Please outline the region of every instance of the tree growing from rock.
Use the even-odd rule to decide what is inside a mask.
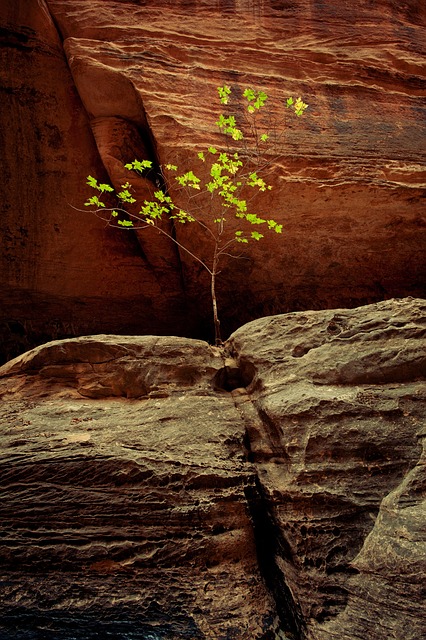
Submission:
[[[151,160],[135,160],[125,164],[125,168],[139,175],[149,177],[155,172],[154,181],[158,186],[152,199],[137,203],[131,181],[126,181],[118,191],[109,184],[100,182],[92,176],[87,176],[87,184],[97,192],[86,200],[85,205],[110,225],[123,229],[140,229],[165,235],[209,273],[216,345],[222,344],[217,299],[217,277],[224,259],[241,257],[241,246],[261,240],[267,232],[282,234],[282,224],[257,211],[263,193],[273,188],[264,179],[279,151],[283,128],[271,122],[271,113],[267,111],[268,94],[247,87],[242,94],[244,107],[239,117],[229,110],[232,94],[231,87],[224,85],[217,88],[220,103],[225,109],[216,122],[223,144],[196,152],[192,169],[182,172],[177,165],[167,163],[158,169]],[[197,224],[205,235],[209,248],[208,256],[203,250],[188,246],[175,232],[177,225]],[[297,116],[302,116],[308,105],[298,98],[289,97],[284,105]],[[173,228],[164,224],[165,219],[172,222]],[[266,110],[269,118],[260,117]]]

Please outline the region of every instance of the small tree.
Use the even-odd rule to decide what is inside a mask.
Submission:
[[[118,192],[109,184],[98,182],[93,176],[88,176],[87,184],[99,193],[86,200],[85,205],[110,225],[124,229],[139,229],[154,230],[166,236],[202,266],[209,273],[216,345],[222,344],[216,290],[220,264],[225,257],[240,257],[235,251],[236,247],[262,239],[264,235],[261,230],[280,234],[283,226],[275,221],[252,210],[257,198],[272,187],[262,176],[271,166],[279,151],[283,128],[275,125],[271,120],[271,112],[266,111],[268,118],[262,118],[259,114],[264,111],[268,98],[265,92],[246,88],[243,93],[245,107],[238,121],[236,115],[231,113],[221,113],[216,123],[224,142],[221,149],[211,146],[195,155],[193,168],[182,173],[176,165],[168,164],[161,166],[153,177],[153,183],[159,185],[154,194],[154,198],[140,204],[136,213],[134,208],[136,201],[132,184],[126,181]],[[211,253],[207,256],[188,246],[162,223],[166,217],[176,226],[195,223],[202,229],[209,243]],[[124,166],[128,170],[150,178],[155,170],[152,160],[134,160]],[[301,116],[308,106],[300,99],[288,98],[285,106],[297,116]],[[228,85],[218,87],[219,102],[228,108],[232,92]],[[113,206],[109,206],[112,197],[116,198]],[[108,199],[107,203],[102,199],[105,195]]]

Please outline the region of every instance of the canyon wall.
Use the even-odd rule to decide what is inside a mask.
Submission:
[[[406,2],[342,3],[335,0],[249,1],[133,2],[120,0],[3,0],[0,8],[1,44],[0,110],[2,159],[2,225],[0,333],[3,361],[48,339],[102,332],[125,334],[166,334],[210,338],[212,333],[208,278],[200,267],[156,233],[118,232],[80,208],[89,194],[85,179],[89,173],[119,186],[126,177],[122,164],[137,157],[188,167],[195,151],[217,141],[215,95],[217,85],[227,83],[233,87],[238,111],[241,87],[261,87],[278,100],[299,94],[310,104],[304,119],[285,117],[285,152],[276,160],[272,189],[260,207],[284,226],[282,233],[249,247],[242,260],[225,262],[220,278],[219,300],[225,334],[256,317],[285,311],[355,306],[391,297],[424,296],[425,82],[425,7],[421,0]],[[198,249],[205,242],[195,227],[183,226],[175,231],[189,247]],[[142,179],[136,186],[141,199],[152,192],[152,184]]]
[[[426,568],[425,415],[425,301],[408,299],[389,301],[351,310],[301,312],[259,319],[237,330],[222,350],[196,340],[165,337],[94,336],[51,342],[23,355],[0,368],[1,477],[0,524],[0,632],[3,640],[22,638],[97,638],[247,640],[420,640],[426,625],[424,578]]]

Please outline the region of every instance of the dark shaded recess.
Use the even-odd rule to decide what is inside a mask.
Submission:
[[[187,639],[200,640],[205,637],[199,630],[192,619],[178,611],[167,613],[162,610],[155,602],[142,613],[137,613],[124,606],[117,606],[108,610],[103,607],[92,607],[90,613],[82,613],[78,612],[33,610],[18,606],[9,612],[5,612],[0,623],[0,640],[92,640],[107,639],[116,640],[120,638],[128,640],[156,640]],[[171,609],[179,608],[171,603]]]
[[[24,30],[28,32],[28,36],[26,33],[12,30],[4,27],[0,27],[0,47],[8,47],[27,52],[34,48],[34,42],[32,43],[30,42],[30,38],[34,38],[36,32],[28,28]]]
[[[218,390],[222,390],[230,392],[236,389],[244,386],[242,382],[240,369],[232,370],[227,367],[225,367],[219,370],[218,370],[213,380],[213,384],[214,388]]]
[[[222,390],[229,392],[239,388],[244,388],[248,387],[254,377],[255,371],[254,366],[248,363],[249,366],[241,367],[239,364],[235,366],[225,366],[217,371],[213,380],[213,385],[215,389]]]
[[[144,335],[178,335],[182,337],[193,338],[209,341],[209,327],[197,322],[197,317],[188,310],[185,300],[181,301],[180,310],[176,304],[176,309],[189,318],[186,327],[176,323],[172,326],[167,316],[159,317],[158,313],[150,317],[143,316],[144,301],[130,298],[125,306],[119,298],[109,300],[110,315],[106,318],[104,313],[105,303],[103,299],[87,298],[83,299],[69,298],[50,298],[44,297],[37,300],[37,296],[31,292],[23,292],[21,296],[17,295],[15,312],[8,317],[1,317],[1,299],[4,293],[0,290],[0,366],[27,351],[53,340],[60,340],[101,333],[119,335],[139,336]],[[140,246],[135,239],[135,250],[140,251]],[[8,294],[4,292],[5,300]]]
[[[306,627],[300,609],[293,599],[291,592],[285,581],[285,577],[276,564],[275,557],[280,556],[291,560],[291,550],[279,527],[275,522],[268,508],[268,503],[259,479],[255,478],[255,485],[246,488],[245,493],[253,525],[259,568],[267,586],[274,598],[282,629],[290,639],[299,640],[305,636]]]
[[[146,128],[135,125],[146,150],[148,157],[152,162],[152,168],[147,172],[146,177],[150,179],[155,186],[161,189],[168,197],[170,194],[166,182],[161,169],[161,165],[157,149],[157,144],[152,131],[147,124]],[[184,280],[178,245],[176,243],[174,247],[179,259],[178,261],[181,270],[180,273],[182,289],[185,292]],[[171,232],[172,237],[176,242],[176,231],[174,221],[172,221]],[[144,107],[142,106],[145,119],[146,117]]]
[[[55,339],[63,339],[75,337],[72,331],[57,331],[52,327],[46,331],[41,330],[38,328],[34,330],[26,326],[26,323],[18,319],[0,321],[0,366],[5,363],[23,353],[30,350],[35,347]]]

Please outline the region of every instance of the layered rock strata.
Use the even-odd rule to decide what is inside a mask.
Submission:
[[[2,577],[3,581],[2,638],[13,638],[15,633],[48,633],[55,638],[85,637],[182,638],[260,638],[272,627],[276,609],[258,570],[253,533],[244,492],[253,482],[253,468],[245,464],[243,443],[244,429],[230,394],[214,390],[214,378],[224,365],[220,355],[203,342],[169,338],[126,338],[99,336],[51,344],[29,353],[7,369],[3,384],[2,435],[6,438],[2,461]]]
[[[262,88],[281,102],[289,94],[302,95],[310,106],[304,120],[285,118],[285,151],[276,160],[272,191],[256,208],[284,224],[284,233],[251,246],[243,259],[224,264],[219,289],[224,331],[228,333],[252,318],[284,311],[359,305],[394,296],[424,296],[425,80],[425,9],[422,0],[399,4],[392,0],[354,5],[333,0],[284,2],[214,2],[198,0],[189,3],[74,0],[3,0],[0,10],[1,36],[1,114],[3,178],[0,189],[4,206],[0,332],[4,359],[47,339],[100,332],[174,334],[205,338],[211,331],[208,278],[188,256],[155,234],[116,233],[95,217],[77,211],[88,196],[85,180],[89,173],[119,186],[125,177],[122,165],[136,156],[193,169],[193,151],[217,142],[213,105],[217,85],[227,83],[234,87],[236,112],[241,108],[240,89],[248,85]],[[207,240],[194,226],[179,226],[176,233],[189,247],[198,251]],[[152,192],[152,183],[142,180],[135,185],[141,200]]]
[[[424,301],[393,301],[351,310],[299,313],[260,319],[241,328],[230,337],[229,347],[236,357],[242,377],[248,381],[247,424],[251,452],[249,458],[255,463],[260,489],[266,506],[264,514],[275,534],[275,587],[279,592],[284,584],[293,598],[292,609],[302,637],[318,640],[356,640],[368,637],[383,640],[422,637],[425,622],[424,587],[421,576],[426,570],[426,536],[425,447],[426,305]]]
[[[424,300],[405,299],[349,310],[303,312],[260,319],[239,329],[221,351],[200,341],[175,338],[96,336],[49,343],[17,358],[0,369],[1,519],[0,565],[3,588],[0,622],[2,638],[40,637],[73,638],[118,637],[164,639],[192,638],[340,640],[419,640],[426,623],[423,583],[426,567],[424,430],[426,357]]]

